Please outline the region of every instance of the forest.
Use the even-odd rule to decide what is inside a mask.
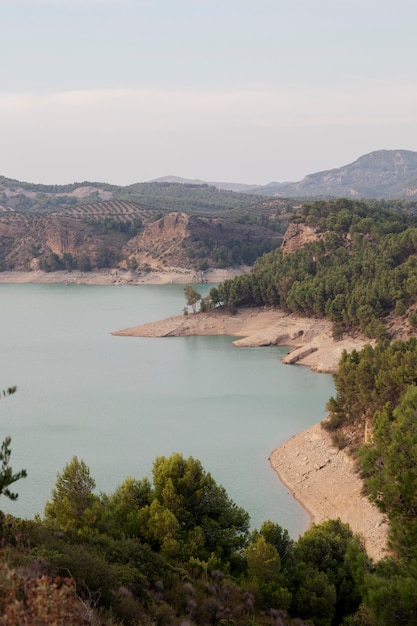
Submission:
[[[232,312],[242,306],[268,306],[279,307],[286,311],[312,317],[326,317],[332,322],[335,336],[358,330],[368,337],[381,339],[387,336],[386,318],[389,314],[402,315],[409,311],[409,321],[413,326],[417,320],[413,308],[417,295],[417,218],[408,212],[384,208],[384,203],[355,201],[340,199],[335,201],[306,203],[294,218],[315,228],[317,238],[292,253],[286,253],[280,248],[257,259],[251,272],[220,284],[210,292],[212,307],[225,306]]]
[[[366,594],[374,605],[374,618],[378,624],[412,624],[417,622],[417,383],[417,337],[411,337],[405,341],[398,340],[391,343],[387,340],[380,341],[375,346],[367,345],[359,352],[343,353],[335,379],[336,396],[328,401],[329,418],[323,424],[332,433],[336,445],[347,448],[356,460],[358,469],[364,482],[364,489],[370,499],[384,514],[388,520],[390,529],[389,540],[391,556],[378,563],[368,583]]]

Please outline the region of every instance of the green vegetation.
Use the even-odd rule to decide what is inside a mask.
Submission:
[[[191,306],[194,313],[196,312],[196,305],[201,299],[201,294],[195,290],[193,286],[191,285],[186,285],[184,288],[184,292],[187,306]]]
[[[12,500],[16,500],[18,498],[18,494],[9,489],[10,485],[21,479],[26,477],[28,473],[24,469],[14,473],[10,465],[10,459],[11,451],[10,447],[11,441],[11,437],[6,437],[3,441],[0,450],[0,460],[1,464],[0,475],[0,495],[4,495]]]
[[[129,219],[122,219],[112,215],[108,215],[102,218],[90,219],[87,222],[97,225],[101,225],[103,234],[106,234],[113,231],[122,233],[126,233],[129,237],[133,237],[137,235],[142,228],[143,223],[142,219],[138,214]]]
[[[364,623],[374,625],[406,624],[411,626],[417,622],[417,424],[417,338],[411,337],[407,341],[381,342],[375,347],[367,346],[359,352],[343,353],[338,372],[335,376],[336,397],[330,399],[328,406],[332,415],[324,424],[334,434],[336,443],[349,446],[358,463],[368,495],[387,517],[390,527],[390,545],[393,555],[378,563],[372,575],[366,574],[363,581],[364,601],[367,606],[367,619]]]
[[[11,448],[10,450],[11,438],[7,436],[3,441],[0,450],[0,460],[1,464],[0,475],[0,496],[3,495],[12,500],[16,500],[19,495],[8,488],[14,483],[27,476],[27,472],[23,469],[15,473],[13,471],[10,465]],[[15,385],[4,390],[0,394],[0,398],[12,395],[17,391],[17,387]]]
[[[371,430],[373,416],[388,406],[396,407],[409,386],[417,385],[417,340],[414,336],[405,341],[397,341],[390,343],[386,340],[379,343],[374,347],[367,345],[359,352],[355,350],[349,353],[344,352],[339,363],[338,371],[334,376],[337,393],[336,398],[331,398],[328,404],[328,408],[331,412],[331,418],[326,424],[329,430],[342,429],[346,430],[350,428],[352,433],[359,433],[359,437],[354,437],[352,442],[355,449],[359,443],[366,439],[365,433],[366,429]]]
[[[317,239],[304,245],[293,253],[283,253],[282,249],[278,249],[257,260],[250,274],[222,283],[212,291],[213,304],[226,306],[231,310],[244,305],[268,306],[279,306],[287,311],[308,316],[328,317],[333,323],[335,336],[352,329],[360,329],[366,336],[381,338],[386,335],[383,318],[392,312],[403,313],[417,300],[417,217],[384,210],[380,203],[368,203],[345,200],[338,200],[333,202],[316,202],[303,205],[299,218],[316,231]]]
[[[345,616],[357,613],[363,595],[355,571],[368,571],[370,566],[360,541],[352,533],[347,525],[334,521],[313,527],[295,543],[277,523],[265,522],[260,529],[249,532],[249,515],[234,503],[196,459],[175,453],[170,457],[158,457],[153,464],[152,480],[128,478],[111,494],[94,494],[95,483],[85,462],[74,457],[58,475],[51,499],[45,506],[45,518],[25,521],[3,515],[0,530],[4,554],[0,567],[0,615],[14,615],[15,622],[0,623],[27,623],[22,619],[49,610],[47,620],[30,623],[48,624],[77,623],[89,616],[87,623],[145,625],[212,625],[244,626],[248,624],[301,626],[305,623],[326,626],[341,624]],[[24,580],[18,573],[24,565]]]
[[[220,211],[227,211],[242,207],[247,207],[254,203],[259,202],[259,198],[247,194],[217,189],[216,187],[205,184],[189,184],[162,182],[139,183],[121,188],[114,195],[115,199],[141,203],[149,206],[158,207],[166,211],[181,211],[208,214]]]
[[[92,267],[92,263],[90,257],[85,253],[80,254],[78,257],[74,256],[70,253],[66,252],[61,256],[51,251],[46,257],[39,258],[39,269],[46,272],[52,272],[65,270],[70,271],[77,269],[84,271],[91,271]],[[99,262],[101,257],[99,256]]]

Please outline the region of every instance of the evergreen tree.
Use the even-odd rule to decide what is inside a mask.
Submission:
[[[192,307],[193,312],[195,313],[196,311],[196,305],[201,299],[201,294],[196,291],[192,285],[186,285],[184,288],[184,292],[186,300],[187,305]]]
[[[72,460],[65,466],[62,472],[58,472],[55,487],[52,492],[52,499],[46,503],[44,512],[46,521],[52,524],[61,530],[84,534],[90,532],[97,520],[98,514],[99,498],[93,494],[95,482],[90,473],[89,469],[83,460],[79,460],[75,455]]]
[[[18,498],[18,494],[9,489],[10,485],[21,479],[26,477],[28,472],[24,469],[14,473],[10,465],[11,448],[10,450],[11,438],[7,436],[3,441],[0,450],[0,460],[1,464],[0,475],[0,494],[5,496],[12,500],[16,500]],[[15,393],[18,387],[12,386],[1,392],[0,397],[3,397],[11,395]]]

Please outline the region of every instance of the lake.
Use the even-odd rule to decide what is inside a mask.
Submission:
[[[183,285],[153,286],[0,285],[1,322],[0,329],[0,389],[17,384],[18,393],[1,401],[1,438],[12,436],[11,464],[14,472],[24,467],[29,476],[13,485],[20,497],[15,503],[2,496],[0,507],[3,511],[26,518],[41,514],[55,484],[56,475],[75,454],[87,463],[96,482],[98,492],[112,492],[127,476],[150,477],[155,456],[177,452],[197,458],[235,502],[250,513],[252,527],[258,527],[267,519],[277,522],[296,537],[308,527],[308,515],[279,481],[267,461],[271,451],[294,434],[323,419],[327,400],[335,393],[331,375],[314,373],[302,366],[281,365],[280,359],[288,351],[283,347],[235,348],[230,337],[133,338],[112,336],[110,332],[181,313],[185,303]],[[205,296],[211,285],[199,285],[195,288]]]

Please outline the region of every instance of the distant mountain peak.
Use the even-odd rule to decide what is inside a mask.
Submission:
[[[369,199],[408,199],[417,198],[417,152],[406,150],[388,150],[384,149],[371,152],[360,157],[356,161],[344,166],[307,175],[299,182],[271,184],[262,188],[258,193],[262,193],[281,197],[313,198],[347,197]]]
[[[155,180],[154,182],[169,182],[185,184],[205,184],[219,189],[268,196],[305,199],[347,197],[369,199],[410,199],[417,198],[417,152],[399,149],[381,149],[363,155],[351,163],[341,167],[309,174],[297,182],[271,182],[265,185],[253,185],[234,183],[226,183],[205,181],[200,179],[188,179],[175,176],[166,176]]]
[[[148,182],[163,183],[188,184],[203,185],[210,184],[205,181],[198,179],[189,179],[173,175],[169,175],[157,178]]]

